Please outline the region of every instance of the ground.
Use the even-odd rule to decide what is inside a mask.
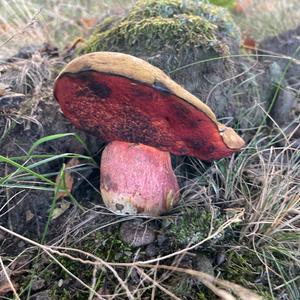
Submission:
[[[194,1],[162,0],[141,1],[131,10],[129,1],[84,2],[71,5],[66,2],[46,2],[41,12],[39,0],[25,4],[18,0],[11,6],[4,0],[0,1],[0,155],[0,299],[7,299],[220,299],[270,299],[295,300],[300,298],[299,215],[300,176],[299,157],[299,30],[297,1],[241,1],[250,4],[237,13],[231,0],[228,10]],[[56,76],[65,64],[80,53],[96,50],[116,50],[137,55],[162,68],[175,80],[213,107],[221,121],[235,127],[247,142],[247,146],[234,156],[214,162],[203,162],[189,157],[173,157],[173,163],[182,188],[180,204],[164,216],[153,218],[116,215],[104,207],[99,192],[99,163],[103,144],[95,138],[73,127],[63,116],[53,96],[53,84]],[[253,46],[249,50],[249,37]]]

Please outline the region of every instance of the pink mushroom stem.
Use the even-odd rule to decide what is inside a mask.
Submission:
[[[174,172],[171,163],[170,153],[162,151],[147,145],[115,141],[107,145],[102,153],[101,164],[101,178],[100,183],[101,193],[104,201],[107,206],[114,211],[124,214],[132,214],[159,215],[165,212],[175,205],[179,199],[179,186]]]

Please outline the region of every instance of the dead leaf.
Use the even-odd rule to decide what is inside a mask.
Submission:
[[[95,26],[97,22],[97,18],[95,17],[91,17],[93,18],[81,18],[80,21],[81,25],[86,29],[89,29]]]
[[[0,295],[1,297],[7,294],[7,293],[12,291],[12,288],[6,277],[6,276],[2,270],[0,273]],[[12,280],[11,281],[11,282],[16,290],[18,287],[16,283]],[[6,270],[9,276],[12,272],[8,269]]]
[[[245,14],[251,5],[252,4],[252,0],[238,0],[234,9],[235,12],[238,13],[243,13]]]
[[[29,210],[28,209],[25,213],[25,217],[26,223],[32,220],[34,216],[34,214]]]
[[[0,84],[0,97],[5,95],[7,92],[8,86],[1,83]]]
[[[12,28],[12,26],[6,23],[0,23],[0,31],[5,32],[9,32]]]
[[[60,199],[68,196],[71,192],[73,187],[74,181],[74,179],[71,173],[67,170],[66,170],[64,176],[64,183],[63,180],[59,175],[56,178],[56,184],[61,188],[65,188],[66,190],[67,191],[62,191],[57,193],[57,199]],[[72,158],[66,165],[66,169],[70,169],[71,168],[76,166],[80,164],[79,160],[76,158]]]
[[[0,296],[5,296],[7,293],[12,291],[12,290],[11,286],[7,280],[6,281],[0,282]]]
[[[58,203],[57,202],[57,207],[53,210],[51,218],[52,220],[56,219],[62,215],[70,206],[70,202],[67,201],[63,199]]]
[[[256,42],[253,38],[249,37],[245,37],[247,38],[244,38],[243,43],[243,47],[249,52],[255,52],[253,53],[257,52],[257,46]]]

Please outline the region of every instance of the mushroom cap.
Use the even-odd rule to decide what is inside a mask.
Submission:
[[[54,95],[59,103],[64,114],[75,126],[98,137],[103,141],[123,141],[135,143],[142,143],[178,155],[189,155],[205,160],[211,160],[229,156],[244,146],[244,141],[236,134],[234,130],[219,123],[211,109],[200,100],[176,83],[161,70],[141,59],[125,54],[113,52],[95,52],[78,57],[69,63],[61,72],[55,82]]]

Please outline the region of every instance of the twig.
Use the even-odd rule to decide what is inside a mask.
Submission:
[[[19,300],[21,300],[17,293],[13,284],[11,280],[10,281],[10,277],[6,270],[6,266],[5,268],[1,255],[0,257],[0,264],[4,274],[10,286],[10,287],[14,294],[16,299]]]
[[[37,21],[36,18],[41,12],[42,8],[40,8],[34,15],[30,21],[20,30],[11,35],[10,37],[1,44],[0,43],[0,48],[2,47],[9,42],[16,36],[23,33],[27,28],[31,26]]]

